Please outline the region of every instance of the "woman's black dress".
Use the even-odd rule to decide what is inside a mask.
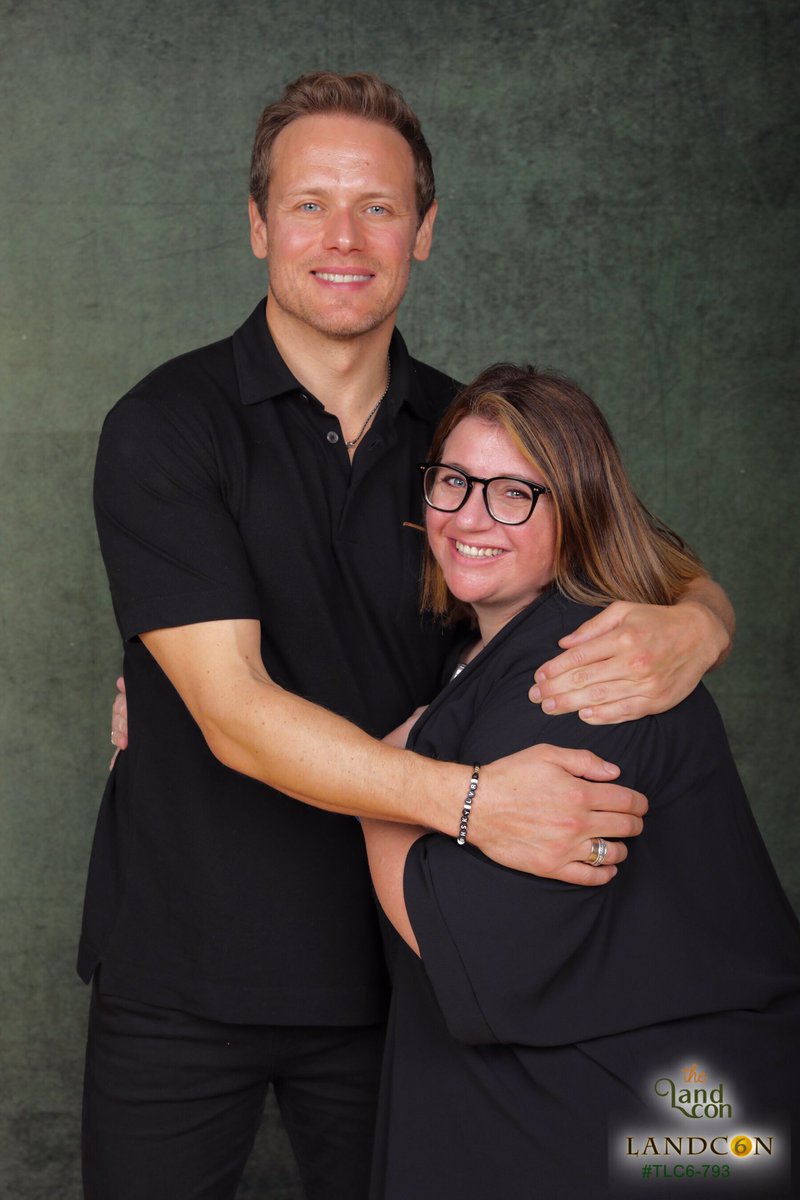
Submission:
[[[507,870],[443,835],[426,835],[411,848],[405,868],[405,898],[422,957],[399,945],[377,1136],[373,1189],[375,1200],[587,1200],[605,1196],[797,1196],[789,1180],[792,1122],[798,1159],[797,1113],[800,1070],[800,929],[775,874],[741,786],[717,708],[702,686],[671,712],[616,726],[589,727],[572,714],[549,719],[526,698],[535,668],[558,652],[557,639],[594,613],[550,591],[508,624],[476,659],[445,687],[414,728],[409,746],[422,754],[466,763],[491,761],[537,742],[589,749],[622,767],[621,781],[644,792],[651,803],[643,834],[629,843],[630,855],[611,884],[591,889]]]

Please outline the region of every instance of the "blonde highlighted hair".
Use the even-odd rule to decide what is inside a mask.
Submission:
[[[430,462],[442,461],[443,447],[450,433],[465,418],[473,415],[503,428],[535,469],[535,478],[550,488],[553,494],[538,501],[555,505],[556,529],[554,584],[565,596],[584,604],[604,606],[617,599],[656,604],[673,604],[691,580],[707,575],[700,561],[680,537],[649,512],[634,493],[607,422],[591,398],[569,380],[531,368],[502,363],[489,367],[455,399],[440,422],[431,445]],[[426,546],[422,586],[422,607],[449,621],[468,614],[470,610],[450,593],[430,548]]]

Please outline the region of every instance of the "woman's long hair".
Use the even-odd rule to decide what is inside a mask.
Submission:
[[[556,520],[554,583],[565,596],[584,604],[603,606],[617,599],[656,604],[673,604],[691,580],[707,575],[701,563],[679,536],[646,510],[633,491],[609,427],[595,403],[571,381],[530,368],[501,363],[488,368],[456,398],[442,418],[433,439],[429,461],[439,461],[448,435],[466,416],[475,416],[504,428],[553,494],[538,501],[554,505]],[[470,611],[450,593],[430,548],[426,546],[422,587],[422,607],[450,621]]]

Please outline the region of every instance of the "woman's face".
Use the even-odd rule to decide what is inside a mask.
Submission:
[[[551,495],[541,495],[530,518],[523,525],[505,525],[493,519],[487,511],[481,485],[475,483],[464,506],[455,513],[426,508],[426,527],[430,546],[452,594],[475,610],[484,642],[496,634],[503,625],[534,600],[553,579],[555,546],[555,515]],[[467,416],[454,428],[444,445],[439,460],[479,479],[507,475],[543,485],[545,480],[502,427],[475,416]]]

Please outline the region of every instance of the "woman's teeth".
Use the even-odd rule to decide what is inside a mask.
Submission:
[[[497,548],[472,546],[456,541],[455,544],[459,553],[469,557],[496,557],[505,552],[501,549]]]

